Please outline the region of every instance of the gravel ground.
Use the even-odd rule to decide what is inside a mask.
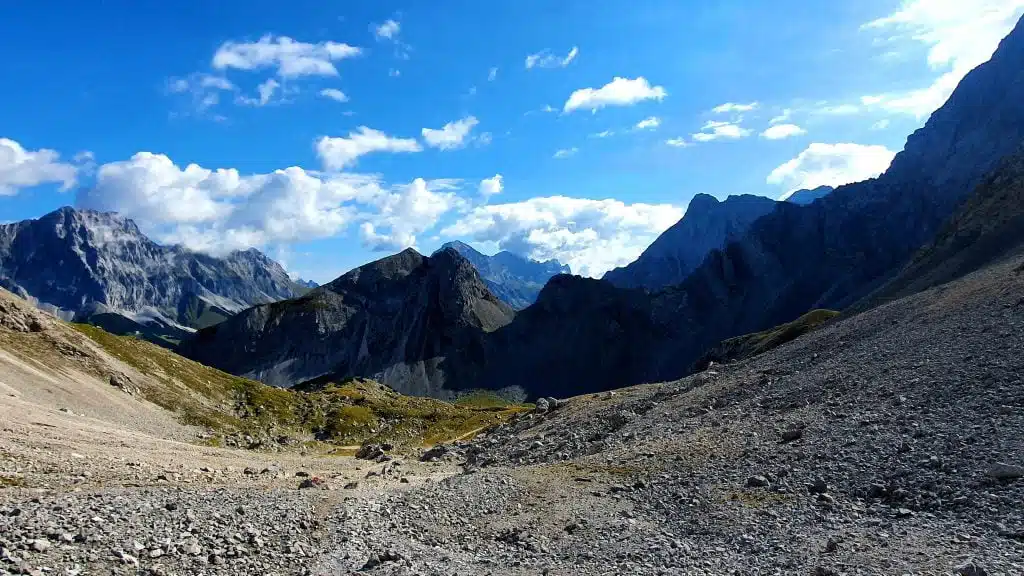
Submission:
[[[599,575],[610,574],[1024,575],[1024,266],[1019,259],[829,326],[765,355],[674,382],[570,399],[461,444],[429,453],[426,462],[372,463],[350,459],[273,455],[280,469],[262,473],[264,455],[215,450],[201,456],[221,463],[207,471],[167,458],[177,477],[153,468],[126,473],[120,488],[63,475],[47,489],[0,489],[0,571],[63,574],[422,574]],[[326,479],[319,489],[300,490],[298,471]],[[5,466],[13,466],[13,451],[1,446]]]

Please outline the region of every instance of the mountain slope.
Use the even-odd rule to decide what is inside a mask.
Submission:
[[[279,386],[289,386],[315,379],[342,379],[356,376],[373,378],[401,392],[424,396],[447,396],[450,390],[476,381],[486,360],[485,335],[511,321],[513,311],[489,292],[471,263],[453,249],[443,250],[428,258],[409,248],[400,253],[357,268],[299,298],[250,308],[215,326],[200,331],[179,348],[183,354],[205,364]]]
[[[617,286],[627,288],[644,288],[655,290],[680,283],[697,267],[712,250],[722,248],[728,243],[741,237],[757,219],[771,212],[778,202],[765,197],[750,195],[731,196],[720,202],[710,195],[698,193],[691,201],[683,218],[658,237],[632,264],[606,272],[603,278]]]
[[[946,223],[933,241],[919,251],[897,276],[860,304],[867,305],[908,295],[955,279],[1011,254],[1019,252],[1024,246],[1024,147],[1015,154],[1004,159],[997,168],[982,181],[971,196]]]
[[[112,213],[76,210],[65,207],[39,218],[0,226],[0,286],[5,288],[65,317],[81,320],[96,316],[109,327],[119,326],[126,332],[150,329],[188,334],[182,327],[201,327],[218,321],[253,304],[279,300],[303,293],[306,289],[291,281],[282,267],[256,250],[236,251],[223,258],[191,252],[178,246],[162,246],[148,239],[132,221]]]
[[[569,267],[554,260],[538,262],[504,250],[492,256],[483,254],[463,242],[455,241],[444,244],[441,249],[453,248],[472,263],[491,292],[514,309],[521,310],[534,302],[544,285],[555,275],[571,273]]]

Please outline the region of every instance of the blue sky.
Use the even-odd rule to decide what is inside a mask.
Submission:
[[[155,239],[213,252],[254,245],[279,258],[292,273],[323,282],[359,264],[411,245],[425,253],[456,237],[490,252],[505,247],[539,259],[558,258],[590,276],[629,261],[682,215],[691,196],[748,193],[779,197],[797,188],[854,181],[877,175],[968,70],[986,59],[1024,11],[1024,0],[861,0],[857,2],[640,0],[387,2],[336,1],[139,3],[123,0],[98,3],[7,2],[0,6],[0,47],[11,56],[0,65],[0,222],[37,217],[64,204],[118,211],[132,217]]]

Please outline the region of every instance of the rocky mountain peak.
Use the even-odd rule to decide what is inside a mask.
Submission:
[[[445,243],[438,252],[445,250],[453,250],[469,261],[476,269],[490,291],[501,300],[515,309],[522,309],[533,303],[544,284],[554,275],[570,273],[570,268],[554,259],[540,262],[509,251],[501,251],[491,256],[485,255],[466,243],[459,241]]]

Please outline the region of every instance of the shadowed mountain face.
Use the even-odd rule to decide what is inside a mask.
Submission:
[[[745,234],[753,222],[772,211],[778,202],[765,197],[750,195],[731,196],[721,202],[708,194],[697,194],[691,201],[683,218],[660,236],[632,264],[609,271],[603,278],[617,286],[625,288],[644,288],[656,290],[681,283],[697,267],[712,250],[719,249]]]
[[[422,396],[444,397],[448,392],[479,380],[487,361],[486,334],[508,323],[514,312],[490,293],[471,263],[453,249],[443,250],[428,258],[411,249],[360,267],[299,298],[253,307],[215,326],[202,330],[179,348],[182,353],[202,363],[283,387],[317,379],[343,379],[354,376],[372,377],[399,391]]]
[[[0,226],[0,286],[5,288],[65,317],[82,321],[92,318],[120,333],[151,330],[185,334],[183,327],[205,326],[252,305],[292,297],[306,290],[290,280],[282,267],[255,249],[234,252],[223,258],[191,252],[178,246],[161,246],[143,235],[133,221],[111,213],[63,208],[39,218]]]
[[[452,248],[472,263],[491,292],[514,309],[521,310],[534,302],[544,285],[555,275],[571,273],[569,267],[554,260],[538,262],[504,250],[492,256],[483,254],[463,242],[455,241],[443,245],[441,249]]]
[[[1004,159],[997,168],[982,181],[971,196],[946,223],[933,241],[919,251],[897,276],[869,297],[857,305],[856,309],[862,309],[872,304],[903,297],[955,279],[1024,249],[1024,147],[1016,153]]]

